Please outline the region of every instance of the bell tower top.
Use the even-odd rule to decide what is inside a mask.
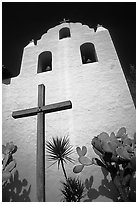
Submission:
[[[63,18],[59,25],[49,29],[46,33],[44,33],[38,41],[36,46],[32,41],[25,47],[24,52],[22,66],[20,76],[23,74],[24,76],[29,77],[35,76],[40,79],[44,75],[50,75],[53,73],[65,70],[70,70],[71,66],[73,70],[77,66],[84,66],[84,64],[95,66],[99,62],[105,62],[105,56],[101,50],[108,49],[107,47],[110,46],[111,41],[110,36],[107,29],[103,28],[102,26],[98,26],[96,31],[92,28],[79,22],[70,22],[71,19]],[[29,63],[27,67],[23,65]],[[97,31],[104,31],[102,33]],[[107,58],[110,58],[109,54]],[[106,44],[103,42],[108,42]]]

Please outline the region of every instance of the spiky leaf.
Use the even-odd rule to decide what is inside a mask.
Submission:
[[[69,202],[80,202],[80,200],[84,197],[84,193],[85,187],[83,183],[77,178],[73,178],[69,177],[66,181],[67,182],[62,182],[62,186],[63,184],[61,191],[63,195],[64,198],[63,199],[64,201]]]
[[[70,156],[73,152],[72,146],[69,144],[69,140],[68,136],[64,136],[63,138],[57,138],[59,137],[53,138],[52,137],[52,141],[47,141],[46,145],[48,154],[47,157],[48,155],[48,160],[50,161],[54,161],[54,163],[57,162],[59,167],[59,164],[60,166],[61,161],[66,162],[66,161],[73,162],[73,160]]]

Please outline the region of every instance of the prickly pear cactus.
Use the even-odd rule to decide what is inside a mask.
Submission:
[[[79,157],[78,160],[80,163],[80,165],[76,165],[73,169],[74,174],[75,173],[79,173],[83,170],[84,166],[89,166],[93,164],[92,160],[91,160],[87,157],[85,156],[87,152],[87,147],[86,146],[82,146],[82,149],[79,147],[76,148],[77,153]]]
[[[3,158],[2,163],[3,167],[2,165],[2,178],[3,186],[8,180],[8,178],[9,180],[13,172],[13,170],[14,170],[16,166],[16,162],[12,155],[17,151],[17,146],[12,143],[14,142],[9,142],[11,143],[7,143],[5,147],[5,145],[2,145],[2,154]]]
[[[129,196],[133,194],[133,198],[136,192],[135,191],[135,186],[130,185],[130,184],[133,179],[133,184],[135,183],[133,178],[132,180],[132,176],[136,170],[136,135],[135,133],[133,139],[129,138],[127,134],[126,129],[127,128],[123,127],[118,130],[118,131],[116,135],[112,132],[109,137],[107,133],[105,134],[104,132],[99,135],[98,136],[93,138],[91,143],[93,148],[95,152],[100,158],[106,169],[109,171],[113,181],[115,185],[119,191],[121,198],[124,201],[129,201],[129,200],[132,196]],[[94,164],[101,166],[97,163]]]
[[[73,169],[74,174],[75,173],[79,173],[83,170],[85,166],[97,165],[105,168],[110,174],[113,182],[117,188],[120,194],[121,200],[124,201],[130,201],[135,199],[136,192],[136,188],[135,184],[136,176],[134,176],[136,171],[136,135],[135,133],[133,139],[129,138],[125,127],[123,127],[118,130],[117,135],[113,131],[109,136],[107,132],[103,132],[92,139],[91,143],[94,151],[99,157],[101,159],[95,158],[90,159],[86,156],[87,150],[87,149],[84,145],[82,148],[78,147],[76,149],[77,152],[79,157],[78,160],[80,163],[80,165],[76,165]]]

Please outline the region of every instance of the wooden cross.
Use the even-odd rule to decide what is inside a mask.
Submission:
[[[44,202],[45,200],[45,114],[49,113],[63,110],[72,108],[72,104],[71,101],[66,101],[58,103],[47,105],[45,107],[45,87],[43,84],[39,84],[41,85],[38,85],[38,107],[22,110],[12,112],[12,117],[16,119],[19,118],[37,115],[37,149],[36,168],[36,180],[37,194],[37,198],[39,202]]]

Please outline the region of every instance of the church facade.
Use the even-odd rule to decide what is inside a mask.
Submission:
[[[65,22],[48,30],[38,41],[36,45],[32,42],[24,48],[20,74],[15,78],[11,79],[10,83],[3,83],[2,109],[3,113],[2,117],[3,129],[3,144],[12,140],[17,145],[18,150],[14,156],[17,162],[17,168],[19,175],[19,180],[27,179],[27,185],[22,187],[22,192],[30,186],[29,197],[31,201],[37,201],[36,194],[36,160],[37,138],[37,116],[21,118],[15,120],[12,116],[13,111],[21,110],[36,107],[38,102],[38,85],[44,84],[46,90],[45,105],[70,100],[72,104],[72,108],[68,110],[47,114],[45,116],[45,140],[47,141],[56,136],[61,137],[68,135],[70,139],[70,143],[74,149],[72,156],[75,161],[75,166],[78,162],[78,157],[75,148],[78,146],[87,146],[88,150],[87,155],[91,158],[96,156],[92,148],[91,143],[92,138],[102,132],[106,132],[110,134],[112,132],[117,132],[120,127],[126,127],[128,135],[131,137],[135,132],[135,109],[126,80],[121,67],[118,57],[108,30],[101,26],[98,26],[96,32],[94,29],[80,23]],[[61,181],[64,181],[64,176],[61,168],[58,169],[56,164],[50,167],[51,163],[47,159],[47,153],[45,147],[45,156],[46,166],[45,171],[46,181],[46,202],[61,202]],[[68,176],[76,177],[77,176],[84,182],[92,176],[94,179],[92,188],[98,190],[104,176],[103,175],[100,168],[96,166],[87,167],[82,172],[77,175],[73,173],[73,164],[67,163],[65,166]],[[113,189],[113,193],[109,192],[104,195],[104,191],[91,200],[99,202],[113,201],[112,200],[116,193]],[[89,199],[86,195],[85,201]]]

